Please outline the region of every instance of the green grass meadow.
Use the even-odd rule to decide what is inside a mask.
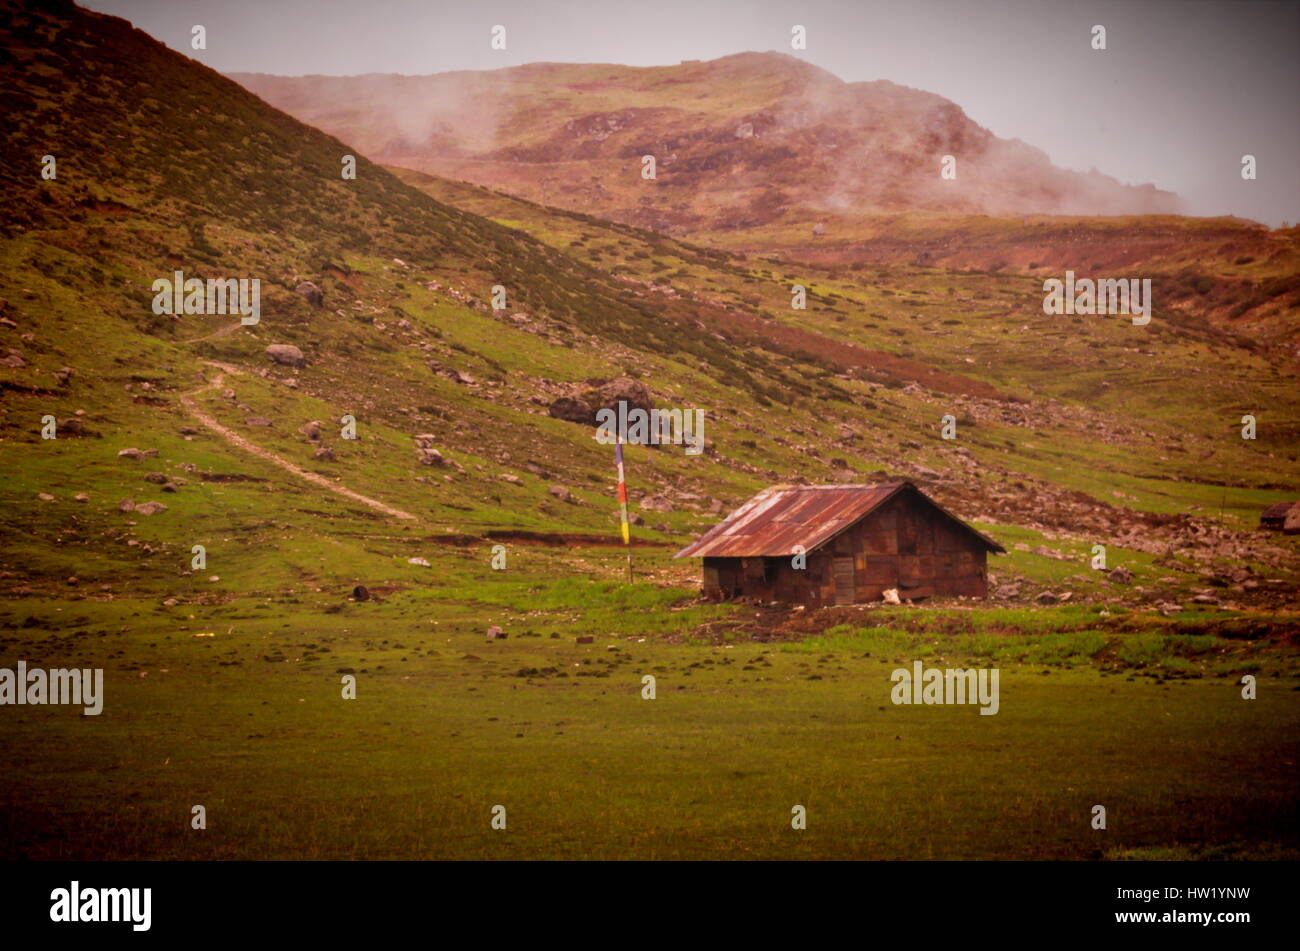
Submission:
[[[100,717],[56,706],[8,708],[0,744],[7,779],[0,789],[0,839],[6,859],[1121,859],[1147,856],[1294,858],[1299,665],[1288,636],[1242,632],[1242,618],[1101,614],[1100,607],[881,609],[804,639],[759,642],[729,633],[701,638],[706,623],[746,615],[744,607],[699,604],[686,586],[557,578],[554,558],[586,558],[598,570],[617,566],[618,550],[536,551],[513,570],[493,573],[482,559],[447,554],[433,565],[458,574],[450,584],[412,585],[365,604],[307,591],[293,603],[160,606],[122,598],[88,615],[85,601],[8,606],[2,656],[44,666],[103,666],[106,698]],[[927,666],[994,666],[1000,669],[1000,712],[982,717],[977,706],[894,705],[890,673],[919,659]],[[1242,673],[1258,677],[1258,699],[1241,698]],[[207,829],[191,829],[192,806],[205,806]],[[1092,829],[1092,807],[1106,806],[1107,829]],[[342,699],[344,674],[356,676],[356,700]],[[807,828],[791,828],[795,805],[806,807]],[[501,624],[508,639],[486,641],[488,624]],[[505,807],[506,829],[491,827],[497,805]],[[644,676],[655,677],[655,699],[643,698]],[[1278,632],[1297,619],[1272,618]]]

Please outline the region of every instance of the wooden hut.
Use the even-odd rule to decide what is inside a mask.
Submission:
[[[1276,503],[1265,510],[1261,515],[1260,526],[1263,530],[1281,531],[1287,534],[1295,534],[1300,533],[1300,502],[1294,501]]]
[[[908,481],[876,485],[777,486],[764,490],[674,557],[703,557],[703,593],[712,598],[752,597],[757,599],[816,606],[880,600],[887,589],[897,589],[902,600],[936,596],[987,597],[986,557],[989,552],[1006,553],[1000,544],[958,519]]]

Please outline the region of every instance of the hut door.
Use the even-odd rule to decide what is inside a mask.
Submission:
[[[853,556],[835,556],[833,561],[834,598],[835,604],[850,604],[855,602],[855,584],[854,561]]]

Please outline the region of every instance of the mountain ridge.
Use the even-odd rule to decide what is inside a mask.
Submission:
[[[498,187],[527,198],[689,237],[758,227],[850,210],[855,214],[919,211],[978,214],[1127,214],[1180,212],[1181,199],[1150,184],[1126,185],[1098,171],[1079,172],[1055,167],[1042,151],[1017,139],[1001,139],[969,118],[959,106],[939,95],[885,80],[844,82],[830,72],[787,54],[745,52],[713,60],[665,66],[536,63],[490,70],[406,76],[370,74],[360,77],[281,77],[237,72],[229,75],[275,106],[346,138],[377,162]],[[641,155],[656,156],[656,180],[640,179]],[[943,179],[940,165],[945,154],[956,158],[956,180]]]

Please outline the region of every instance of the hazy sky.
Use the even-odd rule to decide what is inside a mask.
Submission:
[[[1234,214],[1270,223],[1300,222],[1300,0],[964,0],[350,0],[89,0],[88,8],[124,17],[161,41],[223,72],[249,71],[286,74],[428,73],[549,61],[662,65],[750,50],[791,52],[849,81],[884,79],[943,95],[1000,137],[1018,138],[1044,150],[1057,165],[1078,170],[1097,169],[1129,184],[1149,183],[1181,194],[1196,215]],[[808,50],[791,51],[789,30],[797,23],[807,28]],[[506,25],[508,50],[489,49],[492,25]],[[207,51],[189,49],[193,24],[207,27]],[[1241,158],[1256,155],[1258,180],[1242,181]],[[1091,28],[1105,25],[1108,50],[1091,50]]]

